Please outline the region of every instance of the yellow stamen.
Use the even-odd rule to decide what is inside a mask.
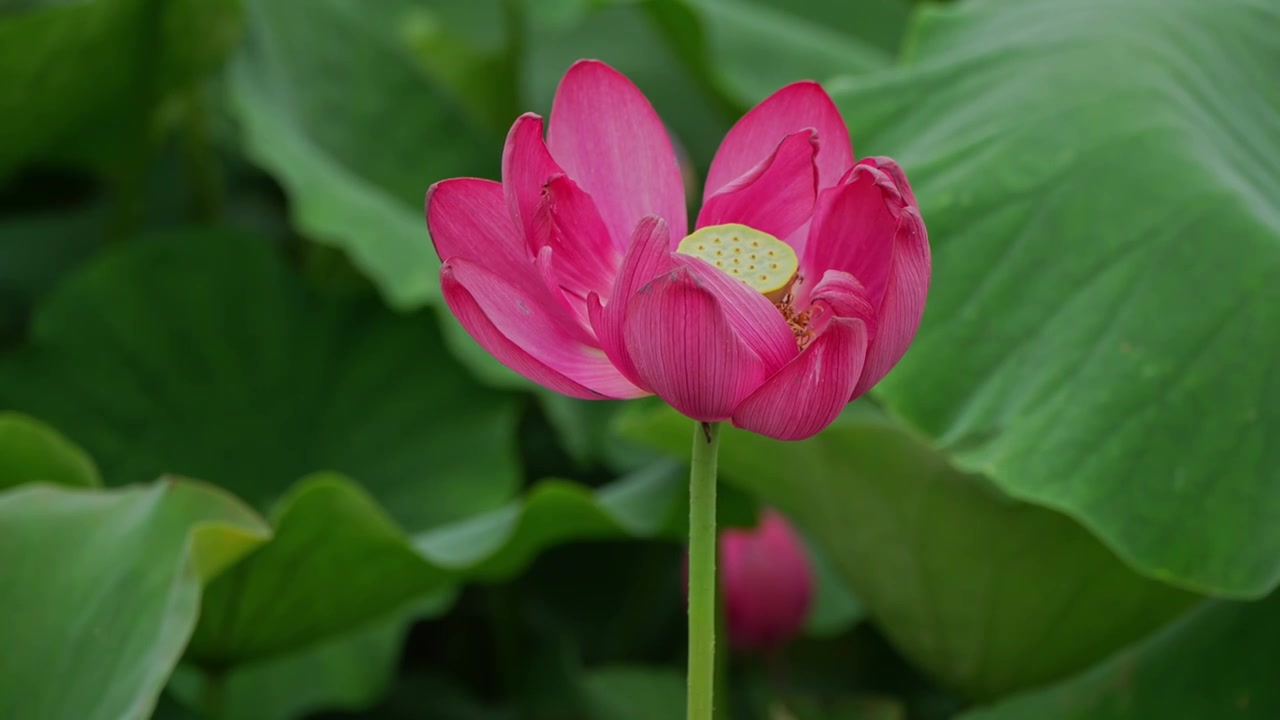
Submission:
[[[810,324],[813,319],[812,310],[797,312],[793,307],[791,294],[787,292],[781,300],[774,303],[777,308],[787,322],[800,349],[804,350],[812,340],[814,336]]]
[[[793,249],[787,244],[768,234],[740,224],[724,224],[701,228],[683,239],[677,248],[677,252],[702,259],[763,294],[776,304],[784,297],[794,280],[798,270],[798,259]]]

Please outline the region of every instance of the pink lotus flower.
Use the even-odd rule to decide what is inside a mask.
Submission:
[[[878,382],[904,354],[921,320],[930,274],[930,250],[913,194],[899,165],[884,157],[854,161],[846,127],[830,99],[817,83],[801,82],[784,87],[749,112],[728,132],[711,165],[694,233],[689,235],[682,176],[664,126],[642,93],[620,73],[598,61],[582,61],[569,68],[557,91],[545,142],[542,118],[529,113],[516,120],[505,143],[501,183],[466,177],[433,184],[426,197],[426,221],[442,264],[441,283],[447,304],[473,338],[510,369],[552,390],[580,398],[633,398],[654,393],[695,421],[724,421],[770,437],[793,440],[811,436],[829,424],[846,404]]]
[[[758,527],[754,529],[723,531],[720,536],[720,585],[723,592],[729,641],[735,648],[750,652],[771,650],[783,645],[799,632],[807,616],[814,590],[812,571],[802,543],[789,523],[777,512],[769,510],[762,513]]]

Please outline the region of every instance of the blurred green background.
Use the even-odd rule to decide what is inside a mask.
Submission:
[[[654,402],[583,403],[539,391],[488,359],[441,308],[436,261],[420,210],[427,185],[451,176],[497,177],[505,128],[525,109],[546,113],[558,78],[576,58],[600,57],[633,78],[663,116],[687,162],[693,194],[725,130],[751,105],[790,80],[822,80],[846,116],[857,155],[893,155],[910,174],[932,239],[935,276],[925,320],[913,349],[885,382],[819,436],[795,445],[729,432],[722,453],[722,520],[749,526],[762,505],[779,507],[807,537],[820,588],[805,634],[774,658],[729,656],[724,717],[770,720],[1050,720],[1280,718],[1280,282],[1280,2],[1265,0],[965,0],[938,5],[876,0],[8,0],[0,3],[0,717],[8,720],[219,719],[644,720],[682,717],[684,639],[680,571],[689,422]]]

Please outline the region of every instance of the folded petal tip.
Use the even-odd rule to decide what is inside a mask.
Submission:
[[[562,83],[568,79],[572,75],[587,73],[605,73],[621,77],[629,82],[632,82],[624,74],[605,61],[595,58],[582,58],[573,62],[569,67],[562,79]]]
[[[708,197],[758,163],[781,138],[806,128],[813,128],[822,147],[816,158],[819,170],[820,186],[824,188],[834,185],[853,164],[852,148],[845,123],[834,103],[819,83],[806,79],[784,86],[762,101],[738,121],[726,136],[708,171],[704,197]]]
[[[574,62],[561,80],[556,91],[547,128],[547,145],[558,164],[593,198],[616,245],[622,249],[639,219],[648,213],[664,216],[676,235],[683,236],[687,223],[683,178],[667,129],[642,91],[622,73],[597,59]]]
[[[424,217],[426,217],[429,223],[429,210],[432,199],[440,184],[440,181],[433,183],[429,186],[424,195]]]
[[[527,128],[531,126],[536,127],[537,136],[541,139],[544,121],[539,114],[528,112],[521,115],[512,123],[505,140],[503,151],[505,161],[514,148],[517,139],[522,132],[528,132]]]

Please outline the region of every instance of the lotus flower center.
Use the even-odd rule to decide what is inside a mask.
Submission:
[[[784,242],[771,235],[740,224],[723,224],[700,228],[683,239],[677,247],[677,252],[702,259],[777,303],[785,296],[797,274],[798,260],[794,250]]]

